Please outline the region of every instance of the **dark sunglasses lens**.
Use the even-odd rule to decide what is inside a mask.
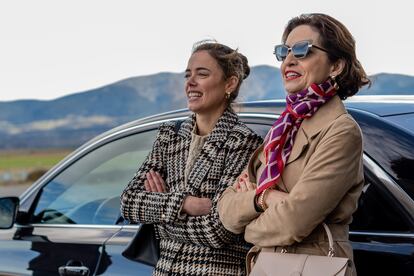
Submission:
[[[306,57],[309,51],[309,42],[307,41],[302,41],[304,42],[299,42],[295,44],[292,46],[292,50],[294,57],[299,59],[302,58]]]
[[[283,61],[286,57],[288,53],[288,47],[284,45],[279,45],[275,46],[274,54],[275,54],[278,61]]]

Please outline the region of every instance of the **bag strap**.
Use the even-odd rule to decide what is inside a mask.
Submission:
[[[335,250],[334,250],[332,234],[327,224],[323,223],[322,224],[326,232],[328,239],[329,247],[328,256],[330,257],[334,257],[335,255]]]
[[[326,223],[322,223],[323,226],[327,235],[328,239],[329,249],[328,247],[328,252],[327,256],[329,257],[333,257],[335,256],[335,252],[334,247],[332,234],[329,228]],[[287,253],[286,247],[285,249],[283,246],[280,253]]]

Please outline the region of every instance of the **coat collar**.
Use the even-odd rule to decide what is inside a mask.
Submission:
[[[331,124],[332,120],[333,121],[342,115],[347,113],[347,112],[340,98],[336,95],[322,106],[320,108],[311,118],[305,119],[302,123],[302,129],[305,133],[308,138],[311,138],[315,136],[324,128]]]
[[[230,109],[226,109],[217,122],[214,128],[207,138],[199,155],[188,176],[187,184],[192,192],[198,191],[205,177],[208,173],[223,145],[228,140],[228,136],[238,121],[238,116]],[[194,114],[183,123],[178,134],[183,136],[183,140],[187,143],[186,147],[189,147],[191,140],[191,133],[195,124],[195,114]]]
[[[339,96],[335,96],[327,102],[322,106],[319,109],[312,117],[303,121],[300,127],[296,136],[293,148],[286,164],[287,165],[291,163],[297,159],[306,148],[310,140],[318,134],[321,130],[329,125],[333,121],[337,118],[343,114],[347,113],[345,108]]]

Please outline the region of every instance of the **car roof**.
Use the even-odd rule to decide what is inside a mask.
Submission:
[[[414,95],[384,95],[382,96],[355,96],[350,98],[345,101],[345,105],[349,108],[353,108],[366,111],[377,115],[381,117],[393,116],[397,115],[406,114],[414,114]]]
[[[345,106],[349,109],[359,110],[373,114],[382,117],[402,115],[410,114],[414,114],[414,96],[355,96],[344,101]],[[234,105],[234,110],[241,114],[269,114],[278,115],[282,113],[285,107],[285,100],[279,99],[275,100],[269,100],[246,102],[238,103]],[[190,115],[190,111],[185,108],[158,114],[138,119],[122,125],[111,130],[108,132],[114,132],[140,125],[160,121],[167,121],[178,118],[184,118]],[[414,125],[411,129],[414,133]]]

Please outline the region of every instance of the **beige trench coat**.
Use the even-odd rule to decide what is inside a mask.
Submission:
[[[235,233],[244,233],[245,240],[255,245],[250,251],[287,249],[289,253],[302,253],[318,255],[326,255],[328,251],[328,241],[320,222],[327,223],[333,235],[336,255],[353,259],[352,249],[348,239],[348,226],[352,220],[352,213],[357,209],[357,203],[363,187],[362,137],[359,126],[347,112],[339,97],[335,96],[323,106],[309,119],[304,120],[297,134],[292,151],[279,182],[276,188],[289,193],[288,198],[278,204],[271,205],[262,213],[257,212],[254,206],[255,191],[239,193],[232,187],[227,188],[222,195],[218,205],[220,218],[225,228]],[[248,166],[248,172],[250,181],[255,183],[263,166],[261,156],[263,145],[253,153]],[[356,275],[353,263],[348,271],[348,275]]]

